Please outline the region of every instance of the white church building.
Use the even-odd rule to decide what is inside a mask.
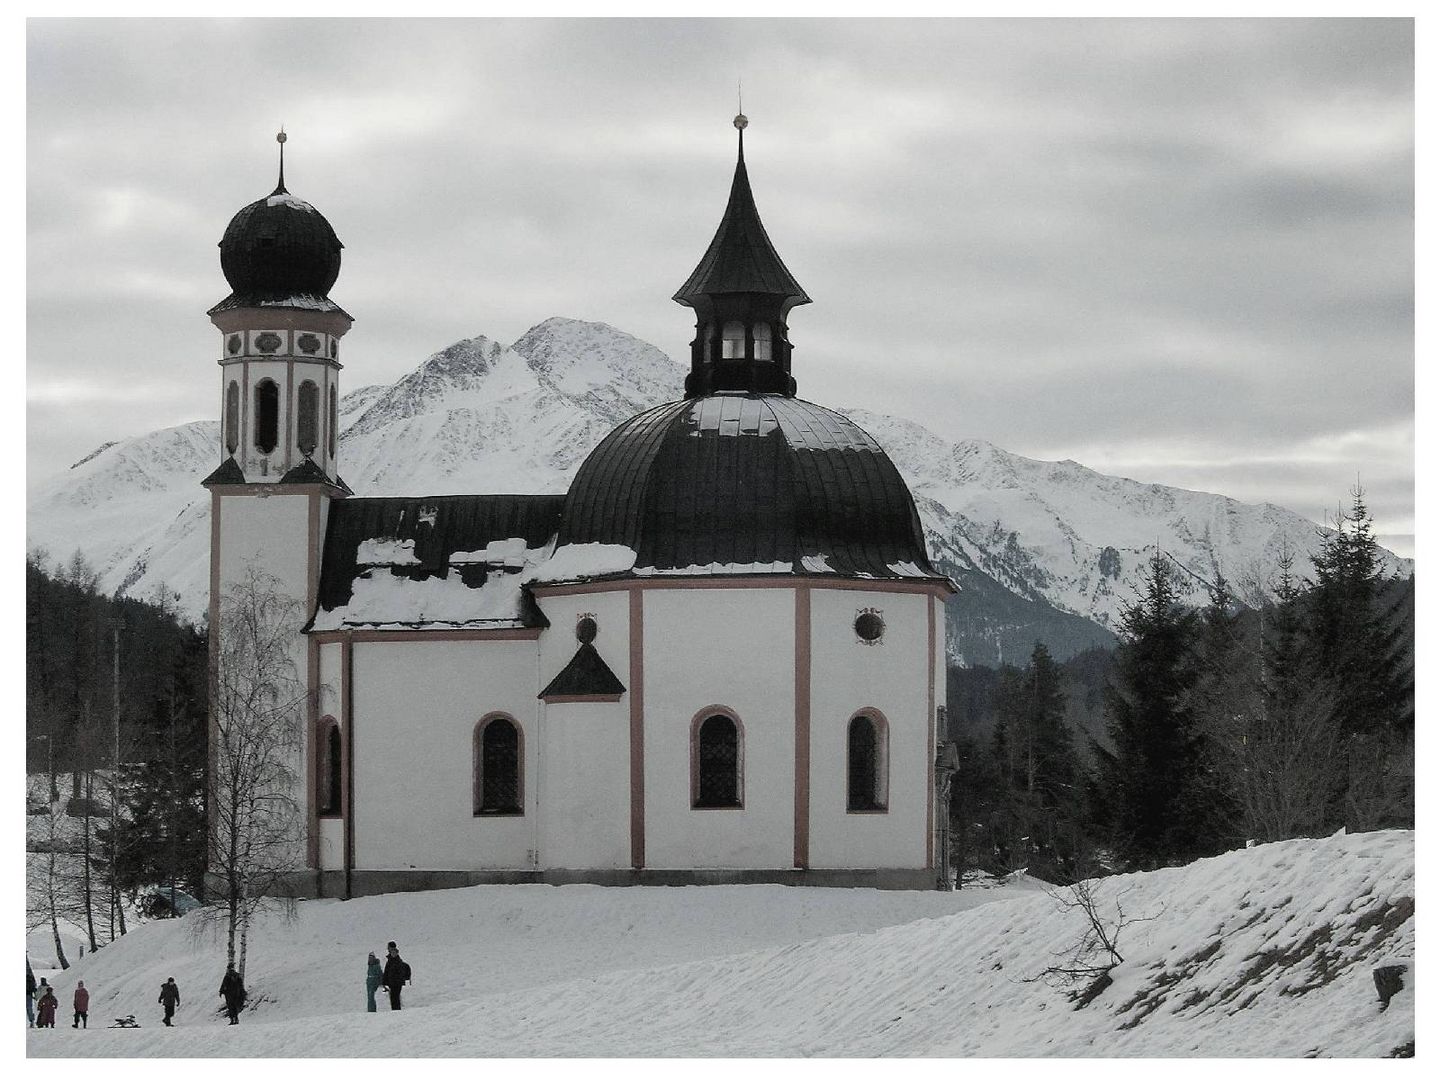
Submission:
[[[217,650],[221,596],[255,563],[280,580],[309,620],[294,626],[296,663],[308,689],[303,746],[305,891],[327,897],[495,882],[638,884],[768,882],[933,889],[941,868],[942,828],[936,765],[944,718],[944,602],[955,586],[931,567],[913,499],[894,465],[871,437],[844,416],[795,396],[788,312],[810,301],[773,248],[753,203],[744,157],[744,117],[735,118],[741,141],[730,197],[714,239],[674,298],[697,316],[685,397],[624,421],[589,454],[564,495],[423,494],[357,498],[344,483],[336,451],[340,342],[353,321],[331,298],[343,246],[317,210],[279,187],[234,215],[219,246],[231,294],[208,313],[220,333],[221,464],[206,480],[212,511],[210,627]]]

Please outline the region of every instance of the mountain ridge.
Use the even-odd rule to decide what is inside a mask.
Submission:
[[[1281,507],[1109,476],[1072,461],[1050,462],[1023,457],[976,438],[950,443],[917,423],[860,409],[838,409],[870,432],[892,458],[915,495],[933,562],[963,588],[949,604],[946,651],[959,664],[1021,658],[1038,638],[1062,657],[1094,644],[1107,644],[1156,541],[1192,576],[1196,602],[1218,570],[1251,602],[1265,593],[1283,547],[1296,552],[1297,572],[1307,574],[1323,528]],[[358,495],[459,494],[481,492],[561,493],[590,450],[621,420],[681,396],[684,372],[661,349],[605,324],[554,317],[537,324],[508,347],[481,334],[454,342],[390,385],[370,383],[340,399],[340,472]],[[101,589],[145,596],[162,586],[180,594],[180,607],[197,619],[207,606],[209,501],[198,480],[213,469],[219,451],[219,421],[203,420],[108,443],[35,491],[28,503],[27,540],[64,560],[78,547],[100,573]],[[1414,563],[1386,552],[1388,570],[1409,573]]]

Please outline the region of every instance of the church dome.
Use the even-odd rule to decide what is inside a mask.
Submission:
[[[219,244],[222,270],[233,291],[220,308],[298,301],[301,306],[313,306],[313,301],[325,301],[339,274],[342,245],[326,218],[310,204],[288,193],[282,183],[273,193],[242,208],[230,221]]]
[[[569,488],[557,545],[622,545],[635,551],[634,573],[714,574],[773,573],[824,574],[864,578],[939,578],[929,563],[915,504],[899,472],[875,440],[845,416],[806,401],[784,395],[722,392],[665,404],[634,417],[611,432],[586,459]]]

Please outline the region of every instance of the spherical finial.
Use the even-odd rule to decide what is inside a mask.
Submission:
[[[743,131],[748,125],[748,118],[742,113],[735,116],[733,123],[735,128]]]
[[[276,136],[276,141],[282,145],[286,142],[288,137],[282,129]]]

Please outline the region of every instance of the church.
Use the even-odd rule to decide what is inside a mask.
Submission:
[[[736,117],[740,145],[728,201],[711,244],[673,298],[696,316],[684,397],[623,421],[588,455],[565,494],[423,494],[359,498],[343,482],[338,456],[340,345],[353,320],[329,295],[339,276],[342,245],[325,216],[285,189],[283,152],[276,191],[236,212],[218,246],[230,294],[207,313],[220,334],[221,463],[203,482],[211,495],[211,661],[218,655],[222,596],[254,566],[264,567],[301,611],[292,651],[304,688],[302,892],[328,897],[487,883],[761,883],[934,889],[943,872],[944,830],[937,748],[944,735],[944,601],[956,587],[931,567],[912,495],[877,442],[845,416],[797,397],[788,317],[810,300],[773,247],[755,207],[744,158],[745,116]]]

